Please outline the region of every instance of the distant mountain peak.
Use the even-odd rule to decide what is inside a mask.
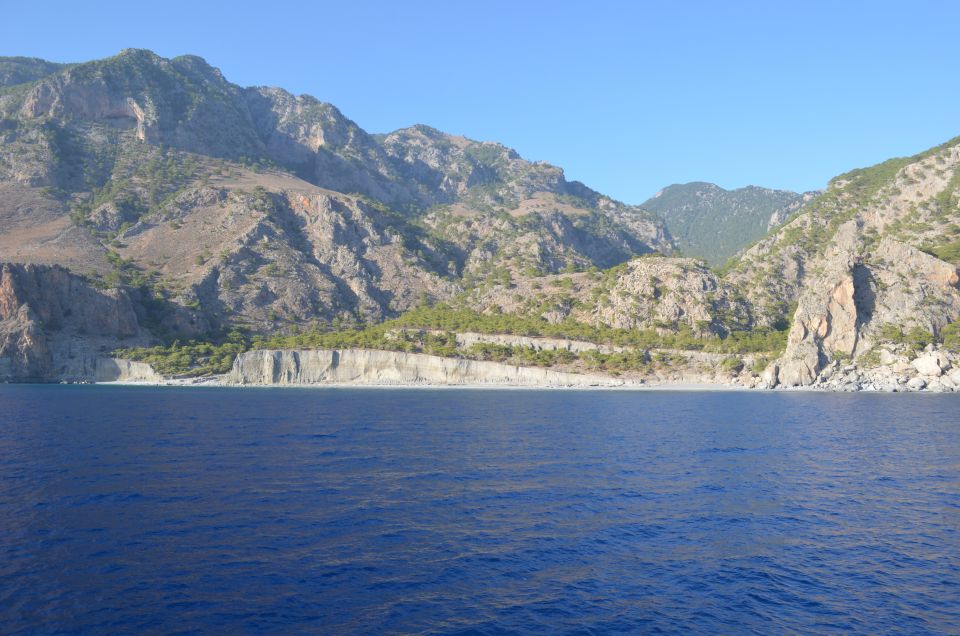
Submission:
[[[752,185],[730,190],[709,182],[696,181],[682,184],[673,184],[664,188],[640,206],[662,217],[671,233],[685,255],[703,258],[714,265],[720,265],[740,250],[765,234],[771,226],[778,225],[805,202],[805,195],[787,191],[770,189]]]

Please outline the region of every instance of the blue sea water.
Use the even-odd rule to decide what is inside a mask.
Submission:
[[[0,385],[0,632],[7,633],[818,633],[960,633],[960,398],[952,396],[771,393],[284,389],[199,389]]]

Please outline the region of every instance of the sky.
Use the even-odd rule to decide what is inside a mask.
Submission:
[[[66,62],[108,57],[127,47],[150,49],[163,56],[200,54],[238,85],[275,85],[333,103],[368,132],[386,132],[418,123],[475,139],[502,142],[530,160],[545,160],[564,168],[567,177],[628,203],[640,203],[668,184],[707,180],[728,188],[753,185],[802,191],[823,188],[832,176],[893,157],[914,154],[960,134],[960,3],[951,1],[747,2],[485,0],[481,2],[264,1],[36,2],[0,0],[0,55],[22,55]]]

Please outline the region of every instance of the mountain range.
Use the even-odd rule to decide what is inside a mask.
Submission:
[[[703,351],[712,372],[755,384],[809,385],[842,367],[840,361],[873,361],[880,346],[896,358],[916,343],[934,346],[949,339],[960,311],[957,287],[960,143],[957,139],[918,155],[839,175],[824,191],[800,194],[754,187],[728,191],[706,182],[671,186],[640,206],[620,202],[566,177],[558,166],[526,160],[502,144],[475,141],[419,125],[385,134],[368,134],[331,104],[276,88],[236,86],[198,56],[164,59],[148,51],[129,49],[112,58],[79,64],[57,64],[31,58],[0,58],[0,379],[86,380],[99,360],[118,351],[184,372],[220,369],[239,351],[281,338],[336,333],[367,346],[436,349],[447,355],[492,355],[489,350],[428,347],[425,332],[473,330],[521,335],[561,335],[611,343],[637,354],[617,370],[670,378],[671,369],[695,367],[690,351]],[[614,359],[548,360],[562,369],[614,368]],[[414,328],[422,335],[387,342]],[[511,349],[499,357],[519,362]]]

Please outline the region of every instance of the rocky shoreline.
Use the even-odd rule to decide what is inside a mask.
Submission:
[[[875,391],[888,392],[960,392],[960,357],[948,351],[928,346],[921,354],[914,356],[897,347],[881,347],[878,352],[879,365],[866,368],[853,364],[843,364],[837,359],[827,365],[806,388],[837,392]],[[773,389],[773,371],[765,376]]]

